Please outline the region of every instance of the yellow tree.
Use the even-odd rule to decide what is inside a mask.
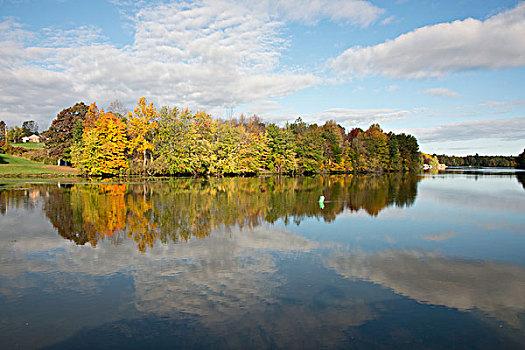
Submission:
[[[141,97],[137,102],[137,106],[134,110],[134,113],[129,112],[127,116],[127,121],[128,133],[130,137],[130,145],[131,151],[142,155],[144,169],[146,168],[147,158],[147,153],[153,149],[153,141],[154,131],[157,127],[158,112],[153,103],[152,102],[148,105],[145,97]]]
[[[128,167],[126,155],[129,142],[126,137],[126,125],[122,120],[116,117],[111,113],[105,113],[102,109],[98,115],[93,115],[92,124],[85,127],[82,136],[82,140],[80,144],[76,145],[72,151],[72,157],[75,166],[80,168],[83,173],[94,176],[117,175],[122,174]]]

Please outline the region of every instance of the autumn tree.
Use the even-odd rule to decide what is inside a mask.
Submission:
[[[323,154],[324,162],[324,168],[328,171],[335,171],[337,172],[345,170],[343,156],[344,151],[343,146],[344,136],[345,132],[343,128],[332,120],[328,120],[321,128],[322,134],[324,141],[324,150]]]
[[[297,168],[297,164],[296,155],[293,148],[293,133],[289,130],[279,128],[277,125],[272,123],[266,127],[266,136],[269,153],[267,159],[267,166],[268,170],[278,173],[288,173],[295,172]]]
[[[316,125],[318,124],[309,125],[299,118],[296,121],[288,126],[291,131],[294,135],[294,150],[296,154],[298,170],[301,173],[316,173],[320,172],[323,160],[324,146],[324,140],[322,136],[322,130]]]
[[[68,161],[71,161],[71,147],[74,142],[79,140],[82,136],[82,123],[88,110],[88,106],[81,102],[71,107],[62,110],[53,121],[48,130],[43,133],[45,137],[45,148],[48,152],[49,156],[56,159],[61,158]]]
[[[120,100],[116,99],[112,102],[111,102],[107,109],[108,112],[110,112],[119,118],[123,118],[127,116],[129,112],[124,106]]]
[[[137,102],[137,106],[134,110],[134,113],[128,112],[127,121],[128,134],[130,138],[130,149],[132,153],[135,153],[142,158],[143,170],[146,169],[148,154],[153,148],[153,144],[154,132],[157,127],[158,111],[152,102],[148,105],[145,97],[141,97]]]
[[[105,113],[102,109],[97,117],[92,121],[93,125],[87,125],[84,129],[81,142],[74,145],[72,152],[74,166],[78,167],[82,173],[92,176],[111,176],[123,174],[128,167],[127,158],[126,156],[129,142],[126,137],[126,125],[122,120],[116,117],[111,113]]]
[[[8,141],[13,143],[17,143],[21,142],[23,137],[24,137],[24,133],[23,129],[17,126],[15,126],[8,129],[7,138],[8,136]]]
[[[365,147],[366,147],[368,155],[368,165],[369,171],[375,171],[373,172],[382,171],[388,169],[389,163],[389,158],[388,139],[387,135],[383,132],[379,124],[372,124],[369,128],[364,134]]]

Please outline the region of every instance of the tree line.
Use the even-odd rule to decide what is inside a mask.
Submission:
[[[28,120],[23,122],[21,127],[17,126],[11,127],[9,129],[4,121],[0,121],[0,142],[5,142],[6,140],[13,143],[17,143],[22,142],[22,138],[30,136],[34,134],[39,135],[39,128],[38,123],[32,120]]]
[[[444,163],[448,166],[461,166],[484,167],[517,167],[517,157],[511,156],[485,156],[476,154],[475,155],[459,156],[435,155],[440,163]]]
[[[418,143],[414,135],[385,133],[378,124],[373,124],[366,131],[356,127],[348,132],[334,121],[327,121],[324,125],[308,124],[300,119],[281,127],[273,123],[264,123],[256,116],[224,120],[212,117],[203,111],[193,112],[187,109],[163,107],[159,110],[144,98],[139,99],[135,111],[126,113],[100,111],[94,102],[89,106],[81,102],[61,111],[45,133],[45,148],[51,158],[69,161],[85,175],[94,176],[110,176],[126,174],[173,175],[244,175],[268,172],[284,174],[344,173],[353,172],[389,172],[421,169],[421,160]]]

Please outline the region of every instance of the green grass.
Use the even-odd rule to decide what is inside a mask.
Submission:
[[[75,169],[68,167],[62,167],[50,165],[47,165],[18,157],[12,156],[13,155],[0,154],[0,176],[9,176],[32,175],[75,175],[78,173]]]
[[[11,146],[16,147],[20,147],[25,148],[31,150],[38,150],[43,149],[44,145],[45,144],[41,142],[39,143],[33,143],[28,142],[24,143],[10,143]]]

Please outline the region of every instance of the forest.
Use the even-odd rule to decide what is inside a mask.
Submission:
[[[420,152],[417,138],[408,134],[385,133],[378,124],[373,124],[366,130],[354,128],[347,132],[342,126],[331,120],[326,121],[322,126],[306,123],[299,117],[292,123],[287,123],[282,127],[275,124],[264,122],[257,116],[224,119],[214,118],[203,111],[193,112],[187,109],[165,106],[159,110],[143,97],[138,100],[133,112],[128,112],[117,99],[105,111],[93,103],[89,106],[81,102],[62,110],[47,130],[40,134],[45,147],[16,147],[23,137],[38,134],[38,123],[26,120],[22,125],[8,128],[4,122],[0,120],[0,153],[6,153],[49,164],[66,163],[78,169],[82,175],[103,177],[129,175],[171,176],[198,175],[316,174],[337,173],[379,173],[421,170],[423,163],[438,170],[442,164],[447,166],[508,167],[525,168],[525,151],[518,156],[485,156],[476,154],[465,156],[431,155]]]
[[[517,162],[516,157],[512,156],[485,156],[476,154],[475,155],[459,156],[436,155],[439,162],[448,166],[457,166],[486,167],[517,167]]]
[[[138,100],[133,112],[123,113],[114,110],[106,112],[94,103],[88,106],[81,102],[60,112],[47,131],[43,133],[47,155],[53,159],[62,159],[69,162],[87,176],[110,176],[136,174],[161,175],[250,175],[264,173],[293,174],[386,172],[420,170],[422,162],[416,137],[405,134],[385,133],[378,124],[373,124],[366,131],[356,127],[348,132],[334,121],[327,121],[324,125],[308,124],[300,119],[281,127],[273,123],[264,123],[258,116],[234,118],[227,120],[213,118],[205,112],[165,106],[159,110],[143,97]]]

